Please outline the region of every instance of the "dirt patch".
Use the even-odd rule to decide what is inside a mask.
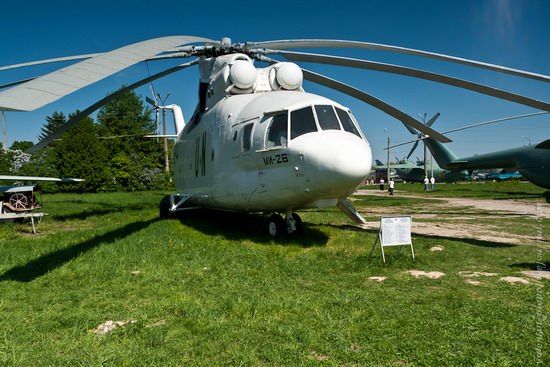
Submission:
[[[529,271],[523,271],[520,273],[531,278],[537,279],[539,280],[543,279],[547,279],[550,280],[550,271],[538,271],[533,270]]]
[[[479,218],[488,219],[493,218],[497,219],[508,218],[550,218],[550,204],[517,200],[499,200],[468,198],[450,198],[415,195],[400,193],[398,196],[439,201],[430,206],[430,213],[426,213],[415,211],[411,229],[412,234],[448,238],[474,239],[480,241],[518,245],[535,243],[541,239],[532,236],[510,233],[508,229],[501,225],[494,225],[486,223],[471,223]],[[361,213],[366,216],[403,215],[403,210],[412,210],[407,208],[397,207],[370,207],[366,206]],[[366,229],[378,229],[380,225],[378,220],[377,222],[369,222],[361,226]],[[378,195],[378,193],[370,190],[358,190],[357,195]],[[456,213],[448,213],[451,207],[461,209]],[[463,213],[465,209],[469,213]],[[416,218],[423,221],[415,221]],[[461,221],[470,221],[466,223]]]
[[[434,252],[442,251],[444,250],[444,246],[438,246],[440,245],[431,247],[429,251]]]
[[[535,202],[524,200],[516,200],[512,199],[508,200],[499,200],[472,198],[457,198],[437,197],[399,193],[398,196],[402,197],[432,200],[446,200],[446,206],[463,207],[471,207],[481,210],[499,213],[506,213],[510,214],[535,216],[545,218],[550,218],[550,204],[547,203]],[[378,193],[371,190],[358,190],[356,194],[363,195],[377,195]]]
[[[500,279],[502,281],[510,283],[516,283],[525,284],[529,284],[529,281],[526,279],[519,277],[508,276]]]
[[[415,270],[412,270],[405,272],[415,277],[416,278],[423,277],[427,277],[431,279],[437,279],[445,275],[444,273],[435,271],[431,272],[427,272]]]
[[[465,277],[478,277],[483,276],[488,277],[495,276],[499,275],[496,273],[480,272],[472,271],[463,271],[459,272],[459,275]]]
[[[520,244],[534,242],[535,238],[488,230],[486,226],[463,223],[464,224],[456,223],[456,224],[436,222],[415,222],[413,217],[411,229],[412,234],[442,237],[447,238],[458,238],[473,239],[490,242],[510,244]],[[367,222],[361,225],[361,228],[368,229],[378,229],[380,226],[380,222]]]
[[[138,322],[136,320],[122,321],[115,321],[109,320],[99,325],[96,329],[92,330],[95,334],[102,335],[104,335],[112,331],[117,328],[122,327],[130,323],[130,324]]]
[[[480,285],[484,284],[480,281],[478,280],[469,279],[465,280],[466,283],[474,285]]]
[[[368,279],[372,281],[381,282],[385,281],[388,278],[384,276],[373,276],[368,278]]]

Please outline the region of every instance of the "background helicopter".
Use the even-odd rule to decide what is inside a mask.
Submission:
[[[471,172],[475,170],[490,170],[489,172],[481,173],[477,176],[485,179],[506,180],[512,178],[519,178],[524,177],[536,185],[550,190],[550,140],[545,140],[537,144],[519,147],[466,157],[457,157],[450,149],[428,137],[418,134],[419,139],[394,145],[391,148],[414,142],[416,147],[419,141],[423,141],[425,146],[429,148],[437,163],[442,167],[453,171],[464,170]],[[548,114],[548,112],[537,112],[533,113],[518,115],[481,122],[442,132],[442,135],[481,126]]]
[[[531,145],[466,157],[458,157],[450,150],[443,145],[432,139],[428,138],[424,140],[437,162],[443,167],[451,169],[465,169],[470,170],[479,169],[502,168],[511,168],[518,171],[522,176],[536,185],[550,190],[550,138],[544,141],[535,145]]]
[[[425,168],[424,162],[419,160],[416,163],[406,159],[402,159],[390,164],[391,174],[396,176],[400,179],[407,182],[423,182],[425,175],[425,169],[427,169],[428,177],[433,176],[436,180],[436,182],[453,182],[464,179],[468,174],[468,172],[463,170],[455,170],[443,169],[435,162],[429,162]],[[376,159],[377,165],[372,168],[384,172],[387,170],[387,165]]]
[[[291,61],[331,64],[399,74],[455,86],[546,111],[550,111],[550,104],[520,95],[467,81],[421,70],[363,60],[308,53],[287,51],[294,48],[352,48],[381,50],[439,59],[548,82],[550,77],[475,61],[417,50],[365,42],[333,40],[290,40],[259,42],[233,43],[227,37],[220,42],[193,36],[171,36],[140,42],[105,53],[70,57],[86,60],[35,79],[10,83],[10,88],[0,93],[0,110],[31,111],[139,62],[171,58],[194,58],[193,60],[149,77],[119,90],[77,114],[66,124],[35,147],[44,146],[93,111],[120,94],[198,63],[200,72],[199,101],[193,116],[187,124],[177,127],[174,170],[177,194],[161,204],[160,212],[163,217],[177,210],[200,207],[251,212],[285,213],[285,220],[278,214],[270,215],[269,230],[271,235],[300,232],[301,222],[294,210],[303,208],[336,205],[355,220],[362,221],[362,217],[345,200],[369,173],[371,162],[371,149],[348,108],[323,97],[306,93],[301,86],[303,79],[331,88],[359,99],[399,120],[405,125],[442,142],[450,140],[402,111],[375,97],[341,82],[299,67],[295,63],[278,61],[265,55],[277,55]],[[261,69],[254,66],[254,60],[268,64],[266,68]],[[19,64],[2,69],[22,67],[29,64]],[[56,59],[42,62],[60,61]]]

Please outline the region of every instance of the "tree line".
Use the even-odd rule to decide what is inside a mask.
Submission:
[[[140,96],[133,92],[129,92],[109,102],[98,111],[95,122],[91,117],[85,118],[46,147],[35,153],[31,154],[24,152],[35,144],[27,141],[13,143],[9,150],[0,154],[0,173],[8,175],[84,178],[84,182],[77,184],[40,183],[43,192],[67,192],[132,191],[155,189],[172,189],[172,173],[164,173],[164,152],[162,139],[147,139],[142,136],[156,132],[155,122],[151,116],[152,109],[145,106]],[[64,112],[55,112],[45,118],[45,122],[38,137],[39,141],[44,139],[79,111],[75,111],[67,116]]]

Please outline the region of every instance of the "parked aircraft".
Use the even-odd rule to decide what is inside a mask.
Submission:
[[[29,81],[24,81],[0,93],[0,110],[23,111],[34,110],[141,61],[169,58],[191,58],[195,59],[127,86],[83,110],[35,148],[44,146],[90,113],[121,94],[179,70],[198,64],[200,75],[198,104],[189,122],[185,123],[182,115],[177,117],[174,171],[177,193],[161,203],[160,214],[164,218],[177,211],[200,207],[271,214],[268,227],[270,235],[301,232],[301,221],[295,210],[306,208],[336,205],[355,221],[365,221],[346,199],[369,173],[371,165],[371,149],[355,118],[349,109],[337,102],[304,91],[301,81],[306,80],[334,89],[363,101],[397,119],[407,126],[442,142],[451,140],[402,111],[362,91],[330,78],[301,68],[293,62],[311,62],[362,68],[420,78],[456,86],[550,112],[550,104],[490,87],[434,73],[399,66],[325,55],[286,51],[298,48],[358,48],[402,53],[453,62],[548,82],[550,77],[542,75],[456,57],[399,47],[362,42],[333,40],[291,40],[237,43],[225,38],[220,42],[193,36],[173,36],[144,41],[102,54],[81,56],[86,60]],[[265,55],[277,55],[292,62],[284,62],[270,58]],[[266,68],[256,68],[254,61],[268,63]],[[19,65],[0,68],[4,70],[23,66]]]
[[[550,139],[544,141],[538,144],[525,146],[483,154],[466,157],[458,157],[451,151],[447,147],[431,138],[426,138],[425,142],[438,164],[445,168],[452,169],[464,169],[468,170],[498,168],[510,168],[516,170],[524,177],[536,185],[550,190]]]
[[[390,165],[390,169],[393,175],[397,176],[398,178],[408,182],[423,182],[425,175],[425,168],[423,162],[415,163],[405,159]],[[429,163],[427,169],[428,177],[431,177],[432,173],[437,182],[454,182],[465,179],[468,175],[468,172],[464,170],[453,170],[443,169],[438,166],[436,162],[433,162],[433,164]],[[377,166],[373,166],[376,170],[381,169],[386,170],[388,166],[376,159]]]

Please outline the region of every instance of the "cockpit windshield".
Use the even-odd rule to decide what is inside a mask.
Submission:
[[[335,113],[332,105],[316,105],[315,110],[319,124],[322,130],[341,130],[340,123],[339,125],[338,119]]]
[[[363,139],[349,111],[328,104],[326,105],[319,105],[309,106],[286,113],[281,113],[273,116],[267,132],[265,144],[266,148],[286,146],[289,135],[288,130],[290,126],[290,139],[294,139],[305,134],[319,131],[334,130],[343,130],[356,136]],[[287,118],[290,117],[290,124]]]
[[[317,131],[317,127],[314,116],[313,111],[311,107],[307,107],[305,108],[299,109],[291,112],[291,139],[293,139],[304,134]]]
[[[349,113],[337,107],[336,106],[336,110],[339,118],[345,131],[354,134],[359,137],[362,138],[351,117]]]

